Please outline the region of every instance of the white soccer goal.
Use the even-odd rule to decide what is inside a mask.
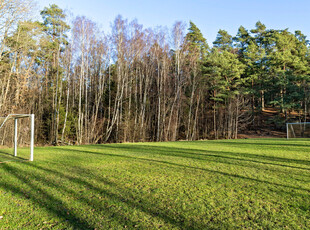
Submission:
[[[0,129],[4,126],[6,122],[10,120],[14,120],[14,156],[17,156],[17,152],[18,134],[18,120],[21,119],[26,118],[30,118],[30,128],[31,132],[30,137],[30,156],[29,160],[32,161],[33,161],[34,149],[34,114],[9,114],[8,116],[4,117],[0,117]]]
[[[310,122],[302,122],[298,123],[288,123],[286,124],[287,134],[287,139],[292,138],[310,138]]]

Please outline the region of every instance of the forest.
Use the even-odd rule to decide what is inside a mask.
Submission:
[[[165,27],[155,28],[145,28],[135,20],[129,21],[120,16],[116,16],[109,33],[102,31],[96,23],[85,17],[79,16],[69,20],[64,10],[53,4],[40,11],[41,19],[37,21],[33,19],[32,0],[2,0],[0,6],[0,117],[13,113],[34,113],[36,117],[36,142],[43,145],[76,144],[90,144],[113,142],[130,142],[217,139],[221,138],[234,139],[245,130],[258,128],[261,124],[260,114],[267,108],[271,108],[278,113],[269,122],[276,124],[279,130],[284,129],[287,121],[306,121],[310,112],[310,68],[309,45],[306,36],[300,31],[291,32],[285,28],[280,30],[268,29],[260,20],[250,29],[240,26],[234,37],[224,30],[219,30],[215,40],[210,47],[198,27],[193,23],[176,22],[169,30]],[[8,144],[12,142],[13,125],[6,125],[0,132],[1,144]],[[19,142],[27,144],[27,126],[20,125]]]

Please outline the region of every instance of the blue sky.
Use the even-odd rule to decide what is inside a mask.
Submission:
[[[310,0],[236,0],[232,1],[226,0],[37,0],[40,9],[51,4],[57,4],[60,8],[68,10],[76,16],[85,16],[98,24],[107,34],[110,30],[110,25],[118,14],[130,20],[137,19],[145,28],[149,27],[164,26],[171,28],[175,21],[183,21],[187,23],[191,20],[198,26],[210,45],[215,40],[218,30],[221,29],[227,30],[231,35],[236,35],[239,26],[242,25],[248,29],[254,28],[256,22],[259,20],[271,29],[282,29],[289,28],[289,31],[301,30],[305,35],[310,36]]]

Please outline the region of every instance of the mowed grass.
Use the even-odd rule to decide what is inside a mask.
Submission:
[[[250,229],[307,229],[310,225],[310,139],[295,140],[275,139],[249,139],[247,140],[228,140],[185,142],[119,144],[35,148],[35,162],[12,161],[0,164],[0,229],[146,229],[233,229],[237,228]],[[0,161],[10,160],[11,149],[0,149]],[[28,157],[29,150],[26,148],[19,151],[22,158]]]

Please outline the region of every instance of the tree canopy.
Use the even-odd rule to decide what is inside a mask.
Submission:
[[[77,17],[69,24],[65,12],[54,4],[44,8],[41,12],[41,21],[29,20],[27,1],[12,1],[4,0],[2,4],[13,12],[4,14],[0,31],[0,108],[3,113],[35,113],[37,118],[36,133],[38,142],[44,144],[69,144],[146,141],[191,140],[210,138],[237,138],[239,133],[250,129],[254,130],[267,125],[279,131],[285,129],[285,121],[309,121],[310,105],[310,66],[309,43],[306,36],[300,31],[291,32],[287,29],[277,30],[268,28],[261,22],[257,22],[252,30],[241,26],[234,37],[224,30],[220,30],[211,48],[196,24],[190,20],[187,31],[182,22],[176,22],[170,32],[163,28],[145,29],[136,20],[131,22],[118,16],[112,24],[112,33],[103,33],[94,21],[82,16]],[[267,109],[272,110],[276,115],[267,118],[263,116]],[[0,135],[3,143],[12,140],[8,135]],[[23,16],[11,19],[11,14]],[[7,129],[0,132],[9,133]]]

